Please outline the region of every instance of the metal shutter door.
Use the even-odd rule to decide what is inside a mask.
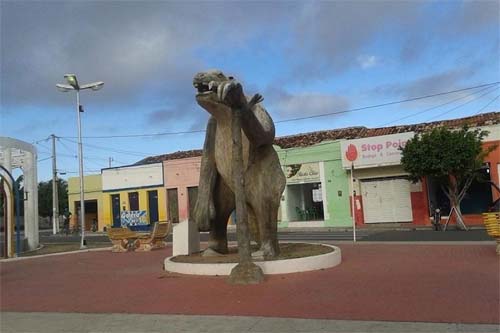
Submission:
[[[392,187],[392,192],[393,196],[391,202],[393,213],[393,222],[410,222],[413,220],[412,213],[411,201],[410,186],[410,182],[405,179],[391,179]]]
[[[410,192],[410,185],[408,180],[404,179],[390,179],[386,180],[361,181],[364,218],[365,223],[403,222],[407,222],[412,221],[412,216]]]

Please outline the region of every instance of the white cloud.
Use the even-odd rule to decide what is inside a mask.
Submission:
[[[362,55],[358,56],[357,60],[362,69],[367,69],[376,66],[378,63],[378,59],[376,56],[372,55]]]
[[[346,97],[338,95],[318,93],[309,93],[304,93],[291,95],[285,93],[281,95],[277,102],[270,106],[270,108],[275,109],[282,117],[286,118],[298,116],[308,116],[348,109],[350,104]]]

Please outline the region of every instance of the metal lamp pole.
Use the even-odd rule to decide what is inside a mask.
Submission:
[[[83,154],[81,132],[81,126],[80,105],[79,90],[76,90],[76,100],[77,102],[76,107],[78,127],[78,149],[79,167],[80,189],[80,213],[81,235],[81,239],[80,248],[82,249],[86,247],[84,239],[85,231],[85,212],[84,189],[84,180],[83,171],[84,173],[83,164]]]
[[[56,86],[60,91],[65,92],[73,90],[77,91],[76,92],[76,107],[78,127],[78,149],[79,167],[80,189],[80,213],[81,235],[81,239],[80,248],[82,249],[86,248],[85,243],[84,237],[85,233],[85,212],[84,189],[84,177],[83,160],[82,137],[80,109],[80,96],[79,94],[80,90],[91,89],[95,91],[101,89],[104,83],[100,81],[80,86],[78,82],[75,74],[65,74],[64,76],[69,84],[70,85],[62,84],[56,84]]]

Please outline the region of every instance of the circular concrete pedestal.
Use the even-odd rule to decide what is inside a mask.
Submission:
[[[335,246],[324,244],[321,245],[332,248],[333,251],[325,254],[291,259],[263,261],[253,261],[256,265],[260,266],[264,274],[283,274],[310,271],[334,267],[341,263],[341,249]],[[199,275],[229,275],[232,269],[238,263],[189,263],[175,262],[171,260],[173,257],[165,258],[164,267],[166,271],[184,274]]]

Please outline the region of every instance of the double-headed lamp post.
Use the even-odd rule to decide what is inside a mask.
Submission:
[[[75,74],[65,74],[64,77],[68,84],[56,84],[56,86],[60,91],[65,92],[72,91],[72,90],[76,91],[76,107],[78,127],[78,149],[79,167],[80,189],[80,211],[81,237],[81,241],[80,248],[82,249],[86,248],[84,240],[85,226],[85,212],[84,189],[83,164],[82,138],[81,131],[81,119],[80,114],[81,110],[79,94],[80,90],[91,89],[95,91],[101,89],[104,83],[100,81],[82,85],[79,85]]]

